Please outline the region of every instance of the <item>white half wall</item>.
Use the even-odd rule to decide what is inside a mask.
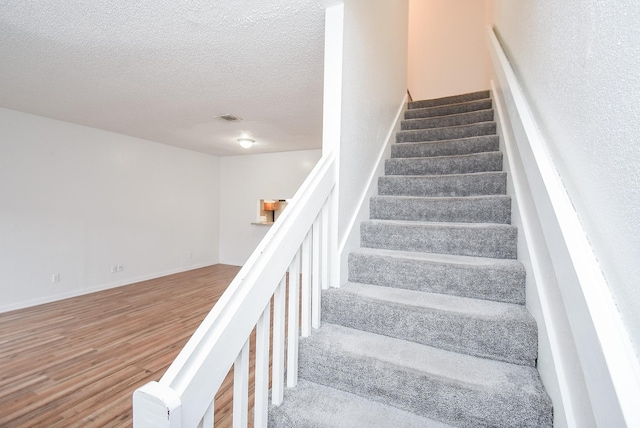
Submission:
[[[0,108],[0,304],[0,312],[47,302],[212,264],[218,263],[218,215],[219,165],[216,157],[122,135]],[[122,271],[110,272],[113,265],[122,266]],[[60,281],[52,282],[57,273]]]
[[[520,232],[519,257],[527,268],[527,306],[538,322],[540,338],[540,353],[538,363],[540,374],[554,403],[554,427],[639,426],[640,420],[637,398],[640,394],[640,364],[591,245],[550,153],[555,141],[544,137],[518,80],[493,31],[489,30],[489,39],[497,77],[494,92],[507,157],[505,165],[510,171],[509,193],[514,195],[514,223]]]
[[[548,149],[588,237],[637,353],[640,349],[640,225],[640,85],[637,75],[640,68],[640,8],[636,0],[609,2],[570,0],[559,2],[536,0],[521,2],[495,0],[493,16],[498,35],[510,59],[545,139],[550,142]]]
[[[394,126],[399,109],[404,102],[407,86],[407,30],[408,0],[352,0],[345,2],[344,13],[343,90],[340,151],[339,156],[339,207],[338,242],[345,242],[352,230],[351,226],[360,227],[354,221],[361,208],[361,202],[367,193],[372,175],[376,170],[380,154],[384,151],[390,131]],[[343,251],[347,253],[353,248],[343,247]]]
[[[311,171],[321,156],[321,149],[225,157],[220,157],[220,238],[219,243],[220,263],[239,266],[243,265],[268,231],[270,226],[250,224],[257,221],[257,208],[259,199],[288,199],[292,197]]]
[[[489,89],[489,56],[485,41],[485,2],[481,0],[409,0],[409,25],[408,88],[414,100],[437,98],[457,94]]]

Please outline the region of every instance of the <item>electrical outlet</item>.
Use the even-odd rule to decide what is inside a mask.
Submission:
[[[124,270],[124,266],[122,265],[118,265],[117,267],[117,271],[120,272],[122,272]]]
[[[118,266],[116,265],[112,265],[111,268],[111,273],[115,273],[118,272]]]
[[[52,282],[55,283],[60,282],[60,274],[58,273],[56,273],[52,275]]]

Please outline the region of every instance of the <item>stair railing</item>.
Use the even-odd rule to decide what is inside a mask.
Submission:
[[[273,405],[282,404],[285,384],[285,357],[286,361],[286,387],[294,387],[297,383],[298,338],[308,336],[312,328],[318,328],[320,324],[320,304],[321,288],[328,288],[330,274],[335,267],[336,259],[331,249],[335,247],[334,229],[331,205],[335,203],[336,196],[337,164],[335,156],[331,153],[320,160],[297,192],[281,216],[271,228],[235,278],[160,380],[148,383],[133,393],[133,428],[149,427],[158,428],[214,427],[214,398],[232,365],[234,369],[233,400],[233,427],[246,427],[248,422],[249,340],[255,326],[256,334],[254,411],[254,427],[266,427],[269,393],[269,361],[272,356],[271,387],[271,400]],[[273,299],[273,346],[270,351],[271,303]],[[285,297],[288,293],[288,310],[285,311]]]

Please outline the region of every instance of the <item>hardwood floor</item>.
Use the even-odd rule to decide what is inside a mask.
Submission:
[[[131,396],[136,388],[152,380],[158,380],[239,270],[236,266],[217,265],[22,310],[0,314],[0,427],[131,427]],[[232,376],[228,376],[216,399],[216,427],[231,427]]]

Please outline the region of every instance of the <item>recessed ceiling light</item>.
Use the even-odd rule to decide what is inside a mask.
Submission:
[[[246,149],[250,148],[255,142],[255,140],[247,138],[239,138],[237,140],[241,147],[245,148]]]

